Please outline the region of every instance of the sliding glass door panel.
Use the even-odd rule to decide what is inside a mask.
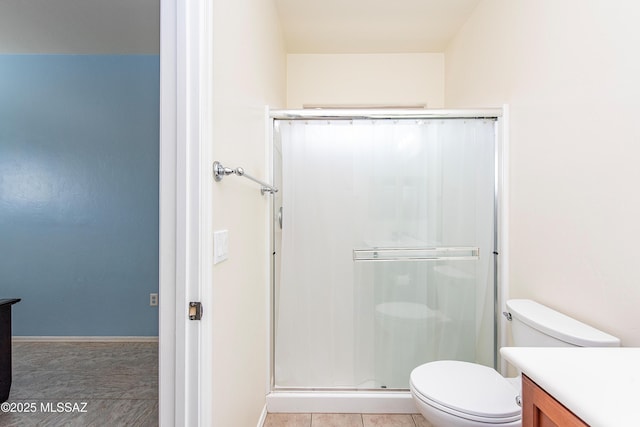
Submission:
[[[274,143],[278,156],[275,185],[282,189],[274,203],[275,302],[274,358],[275,388],[407,389],[410,370],[422,363],[443,358],[493,364],[493,275],[495,183],[495,121],[486,119],[374,120],[275,120]]]

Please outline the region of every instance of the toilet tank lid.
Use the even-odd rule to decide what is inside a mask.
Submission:
[[[583,347],[616,347],[620,346],[620,340],[615,337],[547,307],[532,300],[524,299],[513,299],[507,301],[506,305],[512,316],[525,324],[550,336],[573,345]]]

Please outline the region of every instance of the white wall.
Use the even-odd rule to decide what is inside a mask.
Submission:
[[[261,196],[258,185],[242,177],[230,176],[219,183],[212,183],[214,211],[213,225],[215,230],[225,229],[229,231],[229,259],[213,267],[213,308],[207,311],[213,316],[213,420],[215,426],[256,426],[265,402],[267,375],[267,313],[268,309],[267,282],[268,278],[266,217],[269,196]],[[243,166],[249,174],[259,178],[265,177],[265,105],[283,108],[285,103],[285,56],[279,24],[272,1],[258,0],[217,0],[213,2],[214,56],[213,94],[214,100],[213,133],[213,157],[229,167]]]
[[[640,271],[637,267],[640,236],[640,197],[638,192],[640,147],[640,57],[637,53],[640,42],[640,3],[621,0],[607,2],[599,0],[541,0],[535,1],[487,0],[482,2],[446,51],[446,106],[452,108],[510,105],[510,189],[510,296],[532,298],[620,337],[625,346],[640,346]]]
[[[337,106],[350,105],[388,106],[425,104],[430,108],[441,108],[444,103],[444,55],[440,53],[409,53],[405,54],[287,54],[287,108],[301,108],[308,104]]]

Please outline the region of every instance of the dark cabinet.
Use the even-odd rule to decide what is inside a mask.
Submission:
[[[12,380],[12,356],[11,343],[12,339],[11,324],[11,311],[12,305],[20,301],[20,299],[0,299],[0,402],[4,402],[8,399]]]

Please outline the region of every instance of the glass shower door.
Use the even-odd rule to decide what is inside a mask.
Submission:
[[[493,338],[494,162],[494,121],[477,119],[417,120],[390,120],[275,121],[275,152],[281,165],[281,198],[275,205],[277,219],[282,207],[282,229],[275,235],[275,388],[407,389],[410,370],[430,360],[453,359],[493,364]]]

